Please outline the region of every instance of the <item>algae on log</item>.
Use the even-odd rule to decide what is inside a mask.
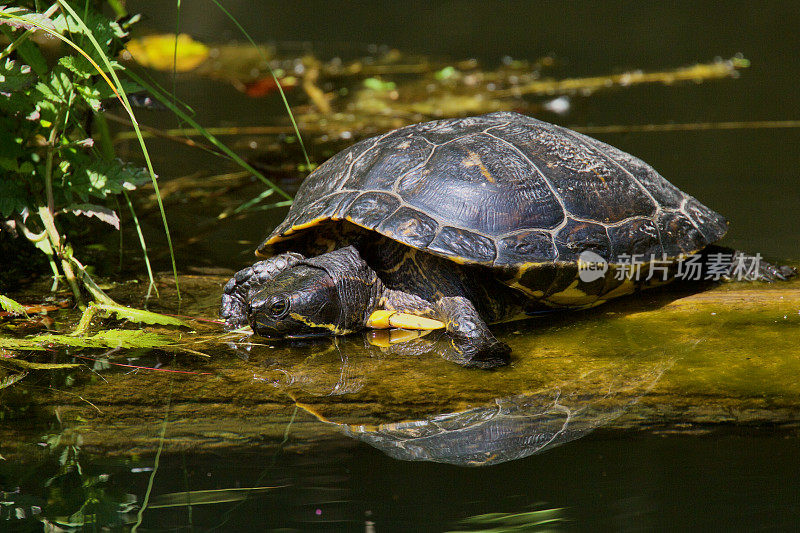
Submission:
[[[347,435],[361,439],[398,458],[434,460],[464,464],[483,464],[521,457],[582,436],[596,427],[685,432],[707,431],[731,424],[795,427],[800,417],[800,344],[800,281],[769,284],[728,283],[694,294],[689,286],[667,287],[617,301],[589,311],[560,313],[496,328],[500,337],[514,348],[512,365],[495,371],[465,370],[429,351],[445,340],[438,331],[411,342],[382,348],[369,344],[369,334],[271,346],[245,339],[192,345],[214,356],[191,369],[211,375],[115,372],[105,371],[101,380],[87,368],[68,391],[27,394],[23,382],[1,392],[4,405],[25,403],[27,410],[47,413],[57,409],[62,423],[80,430],[86,448],[126,454],[151,450],[156,446],[164,416],[168,412],[167,446],[172,450],[194,447],[209,448],[255,446],[282,441],[289,425],[292,446],[314,446]],[[7,423],[0,430],[3,455],[7,457],[42,430]],[[201,314],[213,317],[212,297]],[[210,285],[222,280],[207,276]]]

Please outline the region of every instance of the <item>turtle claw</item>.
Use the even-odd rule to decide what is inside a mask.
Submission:
[[[447,332],[451,338],[452,351],[444,355],[445,358],[463,366],[471,368],[491,369],[506,365],[510,362],[511,348],[506,344],[496,339],[470,300],[464,297],[443,297],[437,301],[436,308],[442,320],[446,322]]]
[[[768,282],[781,281],[787,281],[797,275],[797,269],[786,265],[773,265],[769,263],[762,263],[762,265],[758,272],[759,280]]]
[[[505,343],[495,340],[489,343],[484,343],[478,342],[474,339],[461,339],[453,337],[451,343],[456,355],[446,358],[466,368],[487,369],[493,369],[508,365],[510,361],[511,348]]]
[[[754,256],[745,252],[735,251],[732,264],[735,265],[742,263],[749,265],[757,265],[752,273],[748,273],[750,277],[745,278],[752,281],[774,282],[783,281],[787,281],[797,275],[797,269],[786,265],[776,265],[763,260],[759,255]],[[731,273],[725,278],[732,281],[740,280],[736,276],[732,266]]]
[[[246,301],[242,293],[247,291],[241,291],[235,276],[227,282],[223,289],[222,299],[219,314],[220,318],[224,320],[226,328],[233,329],[243,326],[247,324]],[[240,275],[237,272],[236,276]]]

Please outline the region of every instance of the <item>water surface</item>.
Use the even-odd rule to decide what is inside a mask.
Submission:
[[[552,316],[498,328],[499,336],[514,348],[514,364],[494,372],[464,370],[435,356],[435,333],[407,346],[380,349],[363,336],[295,345],[261,345],[251,339],[225,337],[215,324],[195,323],[179,339],[210,358],[178,350],[54,350],[51,361],[82,362],[78,370],[33,373],[0,393],[0,501],[0,523],[37,530],[43,518],[62,523],[99,513],[95,521],[124,531],[136,520],[160,448],[162,453],[141,530],[289,530],[438,531],[490,527],[461,520],[487,513],[532,513],[516,519],[554,529],[789,529],[800,517],[798,466],[800,288],[796,282],[778,286],[732,284],[701,293],[684,286],[582,313]],[[495,62],[506,55],[530,60],[551,53],[558,61],[552,76],[584,76],[634,69],[663,69],[741,53],[753,63],[740,77],[697,85],[643,86],[573,98],[569,115],[541,117],[568,126],[794,119],[799,106],[798,8],[790,3],[728,2],[723,9],[686,3],[671,7],[643,4],[442,2],[437,4],[380,2],[364,3],[225,2],[258,41],[307,41],[322,57],[362,55],[372,43],[384,43],[408,52]],[[648,161],[673,183],[727,216],[732,226],[726,244],[797,263],[799,136],[797,129],[744,129],[728,131],[607,134],[598,137]],[[252,184],[210,199],[184,188],[166,201],[183,274],[184,304],[179,310],[165,275],[155,310],[213,319],[221,287],[229,273],[251,262],[254,245],[284,216],[280,211],[216,219],[216,214],[257,194],[260,186]],[[283,112],[277,98],[249,99],[226,84],[181,77],[176,88],[205,125],[263,125]],[[163,181],[196,173],[198,180],[233,169],[227,162],[170,143],[150,141]],[[208,43],[241,38],[210,3],[183,4],[180,29]],[[151,14],[145,25],[156,32],[174,30],[174,7],[129,1],[129,8]],[[144,213],[157,268],[169,268],[155,217]],[[120,288],[119,300],[139,306],[144,289]],[[169,115],[143,111],[147,123],[173,128]],[[75,313],[56,314],[57,326],[69,329],[77,320]],[[508,527],[515,518],[502,516],[492,527]],[[134,366],[186,372],[159,372]]]

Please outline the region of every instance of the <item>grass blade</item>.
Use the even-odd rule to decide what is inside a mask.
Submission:
[[[276,486],[274,487],[262,487],[203,490],[179,492],[164,494],[151,498],[149,509],[173,507],[179,507],[225,503],[244,501],[251,495],[271,491],[281,487]]]
[[[113,80],[113,84],[104,76],[112,87],[130,118],[137,136],[154,188],[169,249],[178,300],[181,300],[174,249],[164,208],[157,181],[157,177],[154,171],[151,160],[137,121],[124,89],[109,59],[91,31],[82,19],[68,3],[58,0],[59,5],[74,18],[103,60],[109,74]]]
[[[291,202],[292,197],[254,168],[247,163],[239,156],[193,119],[185,112],[176,105],[174,105],[166,95],[129,70],[126,74],[134,81],[146,89],[153,97],[203,135],[206,139],[240,166],[249,172],[279,194]]]
[[[310,160],[297,124],[281,84],[270,65],[268,60],[249,34],[232,14],[217,0],[211,0],[236,26],[239,30],[258,52],[261,57],[278,89],[281,97],[290,119],[304,156],[307,168],[311,167]]]

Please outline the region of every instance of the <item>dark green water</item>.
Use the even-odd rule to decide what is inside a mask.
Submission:
[[[518,513],[557,507],[562,509],[554,515],[563,520],[540,530],[556,531],[601,530],[635,531],[662,530],[742,531],[765,530],[794,530],[800,517],[799,485],[794,466],[800,462],[797,440],[763,432],[708,437],[596,434],[541,455],[489,468],[467,469],[432,463],[413,463],[390,460],[369,446],[331,446],[322,454],[286,454],[274,461],[270,450],[242,451],[221,456],[199,452],[170,453],[163,456],[157,487],[160,492],[181,491],[189,484],[194,490],[275,484],[291,485],[266,494],[256,494],[240,505],[234,503],[147,511],[142,530],[263,531],[286,529],[294,531],[368,531],[367,522],[372,522],[376,531],[444,531],[456,529],[459,520],[484,513]],[[142,495],[146,491],[148,472],[131,474],[130,467],[113,465],[100,458],[84,468],[88,474],[110,473],[107,489]],[[27,481],[36,489],[36,477]]]
[[[260,531],[264,530],[437,531],[499,527],[503,524],[459,525],[460,520],[486,513],[518,513],[557,509],[546,516],[559,520],[527,530],[793,530],[800,521],[800,440],[797,435],[800,410],[797,288],[793,299],[762,312],[746,304],[759,298],[744,294],[741,310],[715,315],[715,299],[687,309],[668,307],[669,298],[613,306],[584,314],[499,330],[518,356],[512,367],[484,375],[416,354],[387,354],[354,338],[334,346],[314,344],[289,350],[255,347],[246,351],[217,348],[213,362],[131,351],[123,363],[211,373],[211,377],[165,375],[97,366],[70,375],[34,376],[1,398],[13,414],[4,424],[0,446],[0,501],[0,530],[41,530],[41,520],[30,517],[30,506],[41,507],[49,518],[72,513],[89,499],[88,483],[103,487],[104,523],[126,531],[137,511],[120,512],[120,501],[143,502],[169,397],[166,440],[152,491],[153,498],[176,492],[270,486],[274,489],[248,495],[245,501],[147,509],[139,531]],[[384,43],[411,53],[480,59],[490,65],[506,55],[530,60],[551,53],[558,61],[554,77],[588,76],[632,69],[659,70],[741,53],[753,63],[738,79],[672,86],[649,85],[573,98],[570,114],[545,118],[568,126],[800,119],[800,33],[800,8],[789,2],[697,4],[474,2],[236,2],[224,2],[257,41],[310,42],[321,55],[362,55],[371,43]],[[608,134],[596,136],[644,159],[679,187],[727,216],[732,226],[725,244],[796,262],[799,257],[797,223],[800,204],[800,129],[744,129],[725,131]],[[215,222],[206,207],[187,197],[168,210],[184,271],[205,267],[239,268],[252,260],[252,249],[283,213],[251,214]],[[278,98],[249,99],[225,83],[183,78],[177,82],[177,94],[193,106],[202,125],[260,125],[283,112]],[[164,180],[196,172],[215,174],[232,170],[226,162],[175,144],[151,141],[157,171]],[[210,2],[183,2],[179,29],[209,43],[243,39]],[[212,317],[222,279],[206,277],[187,293],[187,314]],[[65,433],[83,436],[76,468],[57,476],[63,444],[50,454],[40,444],[45,436]],[[131,1],[127,6],[150,14],[143,25],[161,33],[174,30],[174,5]],[[437,415],[476,409],[465,418],[478,420],[499,403],[510,422],[469,434],[465,420],[444,421]],[[429,419],[450,430],[446,446],[391,444],[432,431]],[[156,264],[167,269],[155,219],[150,219]],[[142,112],[148,124],[176,126],[166,114]],[[259,186],[232,191],[229,202],[246,201]],[[456,464],[396,459],[401,452]],[[523,450],[518,459],[503,456],[504,449]],[[487,466],[463,466],[465,457]],[[297,409],[287,392],[310,410]],[[372,426],[412,421],[409,426]],[[50,387],[68,392],[50,397]]]
[[[542,118],[565,125],[647,124],[795,119],[800,105],[800,57],[795,53],[800,47],[800,7],[790,2],[698,4],[555,2],[538,5],[520,1],[496,3],[461,1],[394,3],[307,2],[300,4],[230,1],[224,5],[243,22],[256,42],[310,42],[322,56],[362,56],[370,43],[386,44],[409,53],[443,55],[458,59],[477,58],[491,66],[504,56],[533,60],[552,53],[559,65],[548,74],[558,77],[593,76],[636,69],[661,70],[742,54],[753,63],[738,79],[676,86],[647,85],[574,98],[571,113],[562,117],[551,115]],[[596,136],[647,161],[670,181],[726,216],[732,225],[726,242],[732,246],[761,251],[770,257],[797,258],[797,217],[799,210],[800,129],[742,129],[730,131],[610,134]],[[279,98],[248,99],[226,84],[194,80],[179,83],[177,92],[194,106],[202,125],[263,125],[266,117],[284,114]],[[235,28],[207,1],[183,4],[179,28],[205,42],[242,41]],[[161,172],[184,173],[188,159],[197,162],[197,169],[220,165],[220,161],[172,143],[162,148]],[[257,240],[270,229],[261,215],[236,226],[236,238]],[[200,261],[211,265],[231,265],[231,251],[210,245]],[[149,25],[158,31],[173,32],[175,21],[173,9],[164,5],[162,15],[152,15]],[[241,247],[236,267],[250,260],[250,246]],[[130,2],[131,9],[154,12],[153,3]],[[258,235],[242,235],[242,229],[262,228]]]

